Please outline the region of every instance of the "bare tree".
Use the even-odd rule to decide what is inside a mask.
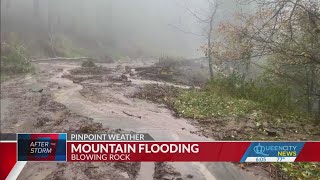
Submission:
[[[184,29],[174,25],[170,24],[169,25],[174,28],[184,33],[193,35],[203,37],[206,39],[206,43],[204,51],[205,55],[208,59],[209,70],[210,78],[214,77],[213,67],[214,63],[213,59],[213,55],[211,50],[213,49],[212,46],[214,46],[212,39],[213,37],[215,16],[219,5],[218,4],[216,0],[207,0],[209,9],[209,11],[205,16],[207,17],[203,17],[202,13],[200,13],[195,10],[190,9],[185,3],[184,9],[185,8],[188,12],[188,13],[194,17],[198,23],[202,24],[202,25],[205,29],[203,33],[197,33],[185,30]]]
[[[52,55],[53,57],[57,57],[56,51],[55,51],[53,35],[54,31],[54,7],[55,9],[54,5],[54,1],[50,0],[48,0],[47,4],[48,6],[48,32],[49,40],[51,45]]]
[[[210,1],[208,1],[213,8],[212,12],[211,13],[210,17],[208,21],[209,25],[209,30],[207,34],[207,41],[208,49],[209,51],[207,53],[209,65],[210,77],[213,78],[213,69],[212,54],[211,50],[213,45],[211,41],[212,36],[213,32],[213,29],[214,19],[217,9],[218,6],[217,3],[214,3],[214,4]],[[206,22],[204,21],[204,23],[208,23]]]

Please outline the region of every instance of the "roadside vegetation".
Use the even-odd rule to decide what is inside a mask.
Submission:
[[[29,73],[34,71],[34,67],[32,65],[29,61],[27,53],[25,47],[22,45],[17,44],[13,44],[1,43],[1,82],[5,81],[6,80],[11,77],[24,74]]]
[[[205,119],[219,117],[245,117],[249,114],[254,115],[259,122],[267,121],[265,122],[276,121],[273,123],[281,125],[292,123],[296,124],[297,127],[307,125],[308,123],[315,124],[318,122],[312,116],[305,112],[300,111],[301,103],[304,99],[292,98],[290,94],[290,90],[287,86],[282,84],[278,85],[271,82],[261,81],[256,80],[246,81],[239,76],[235,75],[232,75],[227,77],[222,77],[210,80],[203,89],[196,89],[189,91],[185,91],[179,95],[173,103],[173,106],[178,113],[184,117],[196,119]]]
[[[250,131],[244,132],[250,136],[244,137],[240,135],[241,139],[236,138],[237,134],[226,136],[226,140],[230,140],[230,136],[238,140],[281,140],[285,141],[292,140],[319,140],[320,132],[319,120],[306,112],[301,112],[301,103],[305,99],[292,98],[290,95],[290,90],[287,86],[283,85],[270,84],[252,81],[246,82],[236,77],[232,76],[231,77],[216,79],[209,82],[204,89],[198,90],[184,91],[175,98],[172,105],[177,113],[184,117],[196,119],[201,123],[201,119],[208,119],[233,116],[239,119],[246,118],[254,119],[255,127]],[[320,177],[320,163],[277,163],[272,166],[277,170],[273,171],[281,171],[284,179],[316,179]],[[263,163],[261,166],[265,166]]]
[[[203,22],[208,30],[204,36],[208,42],[202,46],[203,51],[208,60],[210,80],[203,89],[185,91],[173,98],[170,105],[178,115],[197,120],[204,129],[217,130],[217,126],[210,129],[208,121],[216,123],[217,119],[232,120],[234,130],[228,131],[221,129],[225,133],[232,133],[220,137],[229,139],[238,137],[242,140],[319,140],[320,132],[320,60],[319,55],[320,39],[320,3],[313,1],[293,1],[287,0],[271,2],[267,0],[248,1],[242,0],[240,2],[254,6],[256,11],[249,13],[237,12],[232,21],[221,21],[218,25],[214,25],[215,14],[220,4],[216,1],[209,1],[208,5],[210,14],[204,18],[195,10],[187,9],[199,22]],[[320,163],[280,163],[273,166],[285,174],[284,179],[320,179]],[[242,128],[243,120],[251,125],[246,125],[250,130]],[[261,69],[258,74],[256,69]]]
[[[301,102],[305,100],[302,97],[294,98],[290,95],[290,88],[283,84],[277,85],[270,82],[258,80],[254,81],[244,81],[240,76],[233,76],[216,78],[211,80],[202,89],[191,89],[187,90],[178,88],[171,86],[149,85],[145,86],[142,90],[136,93],[133,97],[145,99],[158,103],[164,104],[175,112],[176,116],[192,119],[198,123],[198,125],[202,130],[200,134],[212,137],[217,140],[281,140],[285,141],[292,140],[319,140],[320,132],[320,127],[318,119],[304,111],[301,111]],[[271,170],[272,176],[284,179],[317,179],[320,174],[320,163],[274,163]],[[269,170],[268,164],[260,164],[260,166]],[[253,164],[242,164],[240,165],[249,167]]]

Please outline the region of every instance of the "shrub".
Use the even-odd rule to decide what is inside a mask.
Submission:
[[[267,81],[254,80],[245,80],[241,76],[234,75],[227,77],[222,77],[216,78],[207,83],[204,89],[184,91],[179,94],[175,99],[173,103],[174,109],[182,116],[191,118],[200,119],[210,118],[212,117],[245,116],[256,111],[262,111],[273,115],[279,117],[292,119],[293,116],[304,117],[304,115],[298,111],[298,104],[294,101],[292,99],[290,95],[290,89],[284,85],[277,85]]]
[[[96,67],[96,64],[91,60],[87,60],[82,63],[82,67]]]
[[[234,74],[227,77],[221,77],[211,80],[206,86],[206,91],[210,92],[214,92],[221,95],[226,95],[231,96],[235,98],[249,100],[258,103],[260,107],[266,110],[270,110],[274,111],[275,110],[279,112],[284,111],[293,111],[298,108],[296,104],[291,97],[289,87],[285,85],[281,85],[273,83],[269,81],[259,79],[255,80],[246,80],[242,77]]]
[[[2,52],[1,57],[1,74],[12,75],[26,73],[30,72],[34,70],[34,68],[30,62],[29,62],[26,50],[23,45],[11,45],[3,43],[2,42],[1,48]]]
[[[164,67],[168,67],[172,68],[181,66],[183,62],[182,59],[183,58],[178,58],[166,56],[161,56],[159,59],[158,63],[155,65],[158,66]]]

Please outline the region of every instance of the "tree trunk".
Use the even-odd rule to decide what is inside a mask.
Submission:
[[[213,74],[213,66],[212,62],[211,49],[210,51],[211,46],[209,45],[208,47],[209,51],[208,49],[209,53],[208,51],[208,57],[209,71],[210,78],[212,79],[214,75]],[[209,40],[208,42],[210,42]]]
[[[312,106],[311,108],[312,105],[311,104],[311,98],[310,83],[310,78],[309,69],[310,68],[306,67],[306,86],[307,102],[307,110],[310,115],[311,111]]]
[[[213,27],[212,26],[213,24],[211,19],[210,24],[210,25],[209,29],[210,27],[208,34],[208,57],[209,69],[210,77],[212,80],[213,76],[214,78],[213,69],[212,54],[211,35]]]

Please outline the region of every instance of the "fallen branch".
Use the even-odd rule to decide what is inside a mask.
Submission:
[[[123,113],[129,116],[134,117],[141,119],[143,117],[139,116],[138,116],[125,112],[126,111],[122,111]]]
[[[57,57],[55,58],[51,58],[37,59],[29,60],[32,62],[44,61],[59,60],[80,60],[89,59],[93,59],[89,57],[83,57],[73,58],[61,57]]]

